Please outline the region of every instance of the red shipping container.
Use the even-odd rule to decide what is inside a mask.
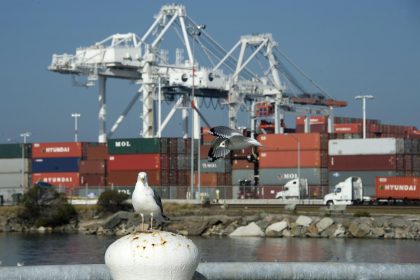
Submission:
[[[58,142],[54,143],[32,143],[32,158],[52,158],[75,157],[82,157],[83,143],[79,142]]]
[[[80,174],[80,185],[83,186],[106,186],[106,179],[105,175],[101,174]]]
[[[136,171],[138,172],[146,170],[153,170],[160,169],[160,154],[132,154],[128,155],[113,155],[109,156],[108,163],[108,171],[125,170]]]
[[[213,135],[206,133],[205,132],[202,136],[202,144],[205,145],[211,145],[211,144],[215,138]]]
[[[201,145],[200,148],[200,156],[203,160],[203,158],[207,158],[208,156],[209,151],[211,147],[210,145]]]
[[[238,160],[236,159],[232,161],[232,169],[254,169],[255,165],[254,163],[250,162],[247,160]]]
[[[79,164],[79,171],[80,173],[91,174],[104,174],[106,170],[106,167],[105,160],[81,160]]]
[[[346,124],[335,124],[334,127],[334,133],[341,134],[355,134],[360,133],[362,132],[362,128],[361,124],[357,123],[348,123]]]
[[[260,157],[259,168],[286,168],[297,167],[298,163],[298,151],[266,151],[260,153]],[[300,151],[300,168],[326,167],[327,163],[327,151],[316,151],[318,150],[309,151],[303,150],[305,151]]]
[[[258,141],[264,146],[257,148],[261,151],[284,151],[297,150],[299,140],[301,150],[326,150],[328,146],[328,140],[326,134],[314,133],[294,133],[292,134],[270,134],[262,135],[258,136]]]
[[[311,116],[309,119],[311,125],[316,124],[327,124],[328,122],[328,117],[326,116]],[[299,117],[296,117],[296,126],[299,125],[304,125],[305,123],[305,117],[301,116],[297,116]]]
[[[89,160],[106,160],[108,157],[108,153],[106,144],[102,143],[89,143],[86,148],[86,158]]]
[[[80,186],[80,174],[78,173],[33,173],[32,176],[32,183],[35,184],[35,183],[40,181],[44,182],[49,183],[54,186],[75,187]]]
[[[126,170],[121,170],[117,171],[112,171],[108,173],[108,186],[135,186],[139,172],[138,171]],[[148,181],[149,186],[161,186],[161,174],[160,170],[146,170],[145,172],[147,173]]]
[[[203,186],[215,186],[219,185],[216,183],[218,182],[217,177],[218,173],[201,173],[200,180],[200,185]],[[195,172],[194,175],[194,180],[196,186],[197,184],[197,172]]]
[[[368,171],[373,170],[392,171],[400,171],[404,170],[404,156],[388,155],[347,155],[345,156],[330,156],[328,162],[328,169],[332,171]]]
[[[376,197],[380,199],[409,199],[420,200],[420,177],[377,177],[375,183]]]
[[[310,133],[328,133],[328,125],[326,124],[312,124],[310,127]],[[304,125],[297,125],[296,128],[296,133],[303,133],[305,132],[305,128]]]

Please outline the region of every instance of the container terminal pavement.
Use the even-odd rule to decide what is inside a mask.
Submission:
[[[361,280],[376,279],[387,280],[404,279],[408,280],[413,279],[420,279],[420,264],[414,264],[363,263],[305,262],[292,262],[278,263],[256,262],[249,263],[239,262],[233,262],[223,263],[216,262],[212,263],[200,263],[194,275],[193,280],[214,279],[234,280],[239,279],[245,280],[290,279],[312,280],[317,279],[333,279],[352,280],[357,279]],[[71,280],[75,279],[82,280],[112,280],[112,279],[107,267],[103,264],[87,264],[83,265],[52,265],[32,266],[10,267],[0,267],[0,280],[20,280],[24,279],[33,280],[46,280],[59,279]]]

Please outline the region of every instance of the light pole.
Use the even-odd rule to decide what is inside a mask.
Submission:
[[[194,25],[189,28],[189,32],[192,37],[192,81],[191,102],[195,102],[195,61],[194,52],[195,38],[201,35],[201,31],[205,29],[206,25]],[[191,132],[191,176],[190,181],[191,179],[191,198],[194,199],[194,143],[195,137],[194,139],[195,126],[194,107],[191,103],[191,127],[192,127]],[[197,174],[197,183],[198,193],[200,193],[200,161],[198,163]],[[198,150],[198,160],[199,161],[199,157],[200,149],[196,149]]]
[[[25,172],[25,145],[27,141],[27,138],[31,136],[31,133],[29,132],[23,132],[25,133],[21,133],[20,136],[23,137],[22,152],[22,173],[21,184],[23,189],[25,186],[24,182],[25,182],[24,176]]]
[[[75,142],[78,142],[78,124],[77,119],[82,116],[81,115],[80,113],[72,113],[71,116],[75,118]]]
[[[371,95],[359,95],[354,98],[356,99],[362,99],[363,113],[363,139],[367,138],[366,137],[366,99],[372,99],[375,97]]]

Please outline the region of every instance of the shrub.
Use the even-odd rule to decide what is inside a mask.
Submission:
[[[353,216],[356,217],[369,217],[371,216],[369,212],[363,211],[358,211],[354,213]]]
[[[30,225],[41,226],[49,226],[53,227],[68,224],[73,220],[77,220],[77,213],[73,205],[69,204],[65,196],[57,192],[53,187],[33,186],[24,194],[22,208],[19,214],[20,218]]]
[[[123,210],[127,210],[130,209],[130,205],[124,203],[128,198],[129,197],[126,193],[119,192],[116,190],[107,190],[103,192],[102,192],[98,199],[97,206],[98,204],[98,210],[101,212],[115,212]]]

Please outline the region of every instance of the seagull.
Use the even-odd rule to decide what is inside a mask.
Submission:
[[[170,220],[163,213],[163,211],[161,199],[157,192],[148,186],[147,173],[143,172],[139,172],[137,180],[134,191],[132,197],[132,202],[135,212],[140,214],[142,219],[142,229],[144,232],[144,217],[150,216],[150,226],[153,230],[153,219],[160,220]]]
[[[263,145],[253,138],[246,137],[237,131],[228,127],[222,126],[218,126],[210,129],[210,134],[217,137],[213,142],[208,154],[208,161],[213,162],[220,158],[222,158],[229,154],[231,150],[238,150],[256,146],[261,146]]]

